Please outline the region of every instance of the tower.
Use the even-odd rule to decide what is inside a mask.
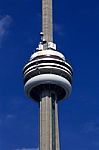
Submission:
[[[34,100],[39,103],[40,109],[40,150],[60,150],[59,141],[58,117],[58,110],[57,106],[59,100],[67,99],[69,96],[71,92],[72,86],[72,68],[69,63],[65,60],[65,58],[63,54],[57,51],[56,46],[57,45],[53,43],[53,37],[52,8],[52,0],[42,0],[42,32],[40,33],[41,37],[41,40],[35,52],[31,56],[29,61],[25,66],[23,69],[24,77],[24,89],[26,94],[30,99]]]

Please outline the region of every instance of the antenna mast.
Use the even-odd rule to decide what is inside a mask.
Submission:
[[[53,24],[52,9],[52,0],[42,0],[42,30],[44,35],[44,39],[48,42],[53,42]]]

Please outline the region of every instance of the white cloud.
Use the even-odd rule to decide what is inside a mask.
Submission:
[[[8,114],[6,117],[6,119],[13,119],[15,116],[11,114]]]
[[[57,34],[60,36],[64,36],[63,27],[62,25],[55,23],[54,26],[54,30],[56,33]]]
[[[93,121],[91,122],[87,122],[84,124],[83,125],[81,132],[87,133],[92,132],[99,132],[99,123]]]
[[[3,128],[4,124],[6,124],[10,121],[12,121],[15,117],[15,115],[11,114],[1,114],[0,117],[0,126],[2,126]]]
[[[7,15],[2,18],[1,17],[0,15],[0,48],[1,46],[1,45],[5,38],[8,32],[8,28],[9,28],[12,20],[11,16]]]
[[[20,149],[15,149],[18,150],[39,150],[39,148],[22,148]]]

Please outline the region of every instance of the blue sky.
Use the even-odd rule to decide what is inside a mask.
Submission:
[[[60,50],[72,64],[74,70],[73,83],[73,89],[71,97],[67,101],[65,100],[59,103],[59,115],[60,137],[60,142],[61,150],[99,150],[99,1],[97,0],[62,0],[54,0],[53,4],[54,22],[54,41],[57,45],[59,51]],[[23,85],[23,79],[22,70],[23,66],[27,63],[30,56],[35,50],[40,39],[39,34],[41,30],[41,0],[0,0],[0,150],[38,150],[38,145],[39,111],[38,104],[27,99],[24,94]]]

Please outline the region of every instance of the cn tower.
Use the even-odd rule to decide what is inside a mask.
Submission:
[[[40,33],[41,39],[35,51],[36,52],[31,55],[29,62],[25,65],[23,69],[24,77],[24,89],[26,94],[30,99],[34,100],[39,104],[40,108],[40,125],[39,140],[40,138],[39,145],[39,150],[60,150],[59,138],[58,117],[58,101],[67,99],[70,96],[72,88],[72,75],[73,73],[71,65],[66,61],[64,55],[58,51],[57,50],[56,45],[53,41],[53,27],[52,6],[52,0],[42,0],[42,32]]]

